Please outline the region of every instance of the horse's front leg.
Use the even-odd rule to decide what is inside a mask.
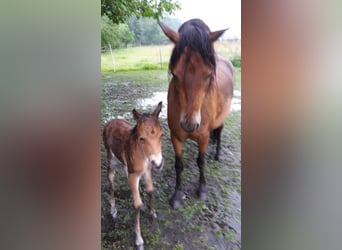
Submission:
[[[176,178],[176,182],[175,191],[170,201],[171,206],[175,209],[179,207],[180,205],[180,201],[184,199],[186,195],[182,192],[181,188],[182,184],[181,181],[181,174],[184,168],[182,160],[182,150],[183,142],[178,140],[176,137],[171,135],[171,138],[173,146],[175,153],[175,162]]]
[[[135,213],[135,230],[134,230],[136,234],[136,241],[135,243],[138,249],[143,249],[143,245],[144,243],[143,239],[141,235],[140,222],[140,212],[142,204],[142,203],[139,191],[139,186],[140,176],[133,174],[128,173],[128,179],[130,186],[132,192],[134,205]]]
[[[148,199],[149,197],[148,203],[147,205],[151,216],[153,217],[151,218],[157,218],[157,216],[154,208],[153,207],[153,192],[154,190],[152,178],[152,173],[151,169],[150,169],[146,171],[145,176],[145,187],[148,194]]]
[[[205,155],[207,148],[209,140],[209,132],[208,135],[201,138],[202,139],[198,141],[199,151],[198,157],[197,160],[197,164],[199,168],[200,175],[199,182],[199,187],[197,193],[201,200],[207,200],[207,190],[205,176],[204,172],[205,162]]]

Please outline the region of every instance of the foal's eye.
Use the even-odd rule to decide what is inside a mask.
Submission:
[[[139,142],[143,144],[144,144],[145,140],[145,138],[141,137],[139,137]]]

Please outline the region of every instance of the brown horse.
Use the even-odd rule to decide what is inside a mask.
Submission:
[[[231,102],[233,96],[234,72],[231,62],[224,58],[216,55],[212,44],[222,35],[225,30],[211,32],[207,25],[201,19],[193,19],[184,23],[177,32],[168,27],[162,23],[159,24],[165,34],[175,45],[171,55],[169,66],[169,71],[172,75],[168,91],[168,122],[171,132],[171,138],[175,154],[175,159],[176,181],[175,191],[171,199],[171,205],[176,209],[180,204],[180,202],[185,196],[181,189],[181,174],[183,170],[182,153],[182,149],[184,141],[189,138],[197,142],[199,151],[197,162],[200,174],[198,191],[197,193],[202,200],[206,200],[206,182],[204,174],[205,156],[211,132],[217,144],[216,151],[215,160],[219,159],[221,147],[221,133],[224,122],[229,113]]]
[[[133,129],[126,120],[116,119],[109,121],[105,126],[103,132],[103,140],[107,152],[108,170],[108,178],[110,186],[110,197],[111,213],[114,219],[118,213],[115,207],[114,191],[113,187],[115,171],[114,164],[114,155],[123,163],[133,197],[135,212],[135,222],[136,244],[139,248],[143,248],[143,241],[140,228],[140,210],[143,204],[140,197],[139,188],[140,177],[144,177],[146,190],[149,196],[148,207],[151,215],[156,219],[156,213],[152,205],[152,200],[153,186],[151,169],[157,170],[161,170],[164,164],[164,160],[162,156],[162,129],[158,120],[158,117],[162,107],[162,102],[160,102],[152,114],[140,114],[133,108],[133,116],[137,123]]]

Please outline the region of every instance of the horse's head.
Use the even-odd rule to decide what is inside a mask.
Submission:
[[[162,23],[159,24],[165,34],[175,45],[170,60],[169,70],[172,75],[171,81],[174,85],[179,101],[179,105],[181,109],[180,116],[180,126],[187,132],[192,132],[199,128],[201,123],[201,112],[203,101],[213,85],[216,67],[215,54],[213,47],[213,43],[222,35],[225,30],[211,32],[207,25],[202,21],[198,19],[193,19],[184,23],[177,32],[168,27]]]
[[[153,168],[157,170],[161,170],[164,164],[164,160],[162,156],[162,129],[158,119],[160,112],[162,108],[162,102],[160,102],[152,114],[141,114],[134,109],[132,111],[134,119],[137,121],[136,132],[138,143],[146,157],[147,157]]]

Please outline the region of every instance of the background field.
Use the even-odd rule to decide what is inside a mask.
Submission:
[[[168,45],[164,45],[146,46],[118,49],[113,50],[113,54],[115,67],[116,72],[117,71],[148,70],[153,69],[167,69],[169,60],[173,46],[172,43]],[[240,61],[241,53],[241,44],[240,40],[236,40],[228,41],[219,41],[215,43],[215,49],[217,53],[229,59],[237,66]],[[113,60],[110,51],[105,51],[107,52],[101,54],[101,70],[103,73],[108,72],[114,72]]]

